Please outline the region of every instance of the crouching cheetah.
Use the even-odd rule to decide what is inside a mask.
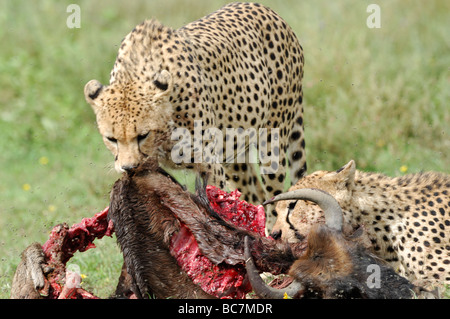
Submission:
[[[418,285],[429,288],[450,283],[450,175],[432,172],[413,174],[393,178],[380,174],[357,171],[353,160],[336,171],[317,171],[303,178],[295,185],[289,191],[305,188],[315,188],[323,190],[334,196],[342,208],[344,216],[344,232],[350,234],[362,225],[365,229],[373,251],[388,262],[404,276]],[[278,217],[271,236],[280,237],[290,241],[296,241],[307,233],[311,225],[323,220],[322,212],[318,206],[310,202],[291,200],[277,202]]]
[[[283,191],[287,165],[293,183],[303,176],[306,170],[302,99],[303,51],[292,29],[271,9],[255,3],[232,3],[201,19],[175,30],[165,26],[155,20],[145,21],[134,28],[122,42],[107,86],[93,79],[85,85],[85,98],[95,112],[99,130],[107,147],[115,156],[115,169],[120,172],[132,170],[148,156],[158,156],[161,165],[171,168],[193,169],[198,172],[210,174],[210,183],[220,187],[238,188],[243,194],[241,198],[256,204]],[[270,212],[267,217],[269,228],[276,220]],[[257,176],[261,173],[262,184]],[[254,159],[257,149],[258,161]]]

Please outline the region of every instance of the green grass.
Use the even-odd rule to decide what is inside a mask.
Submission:
[[[34,241],[44,243],[52,226],[65,221],[70,225],[101,210],[108,205],[108,193],[112,184],[119,176],[112,170],[112,157],[104,146],[96,129],[94,116],[83,95],[83,85],[93,77],[106,84],[121,40],[136,24],[147,18],[155,17],[167,25],[177,27],[213,11],[227,2],[218,0],[186,1],[57,1],[43,0],[38,2],[3,0],[0,5],[0,168],[0,298],[8,298],[11,280],[22,250]],[[336,169],[354,158],[359,168],[394,175],[401,175],[400,166],[407,166],[407,172],[434,170],[449,173],[450,126],[449,53],[450,45],[448,15],[450,4],[444,1],[409,1],[377,1],[381,8],[381,29],[369,29],[366,25],[368,1],[260,1],[274,9],[293,27],[304,49],[306,62],[304,79],[306,142],[309,172],[319,169]],[[113,293],[120,270],[121,256],[114,239],[108,238],[98,242],[98,248],[76,256],[71,262],[78,264],[85,275],[84,285],[103,298]],[[81,29],[68,29],[66,8],[69,3],[78,3],[81,9]]]

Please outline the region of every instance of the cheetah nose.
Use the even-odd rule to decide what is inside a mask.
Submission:
[[[137,166],[138,165],[125,165],[121,167],[123,171],[126,171],[128,173],[132,172]]]
[[[272,238],[276,240],[281,238],[282,232],[282,230],[275,230],[277,231],[273,231],[270,235]]]

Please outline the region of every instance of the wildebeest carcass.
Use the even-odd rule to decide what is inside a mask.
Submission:
[[[205,180],[197,179],[197,191],[195,195],[190,194],[160,169],[147,163],[132,176],[126,176],[114,186],[111,198],[111,217],[116,227],[127,229],[127,234],[117,234],[119,242],[124,252],[125,260],[135,284],[134,290],[141,291],[153,290],[160,284],[153,279],[159,270],[148,266],[154,255],[162,251],[143,247],[155,247],[151,240],[150,233],[155,229],[160,241],[166,243],[180,223],[188,227],[197,241],[200,251],[216,265],[246,266],[251,283],[257,295],[264,298],[277,298],[287,296],[297,298],[410,298],[421,291],[398,274],[381,260],[370,253],[358,242],[358,238],[345,238],[342,233],[342,211],[333,197],[322,191],[314,189],[307,189],[297,195],[301,199],[315,201],[325,212],[326,225],[315,225],[305,242],[292,244],[272,239],[250,231],[241,229],[225,221],[210,207],[205,188]],[[276,290],[265,285],[257,274],[260,270],[274,274],[288,274],[295,280],[287,290]],[[147,227],[133,219],[137,212],[146,216]],[[142,241],[142,248],[136,250],[133,256],[133,247],[138,240]],[[178,290],[183,290],[183,285],[175,284]],[[165,266],[163,273],[170,273]],[[281,200],[282,195],[274,199]],[[170,277],[170,282],[177,282]],[[123,222],[125,227],[119,227]]]
[[[246,230],[226,221],[212,208],[206,192],[206,178],[197,178],[196,194],[190,194],[175,180],[158,166],[156,160],[150,159],[135,170],[123,176],[113,187],[108,218],[113,223],[119,244],[124,256],[124,265],[115,296],[129,296],[131,292],[138,297],[179,298],[240,297],[252,288],[260,298],[290,297],[295,298],[410,298],[420,290],[372,255],[355,239],[344,238],[341,231],[342,223],[342,212],[333,197],[319,190],[306,189],[299,198],[316,202],[325,213],[326,224],[314,227],[305,241],[297,243],[290,243],[266,237],[255,229]],[[277,290],[264,284],[259,276],[260,271],[269,272],[275,275],[287,273],[294,281],[287,289]],[[183,263],[192,262],[199,257],[199,253],[215,267],[203,274],[195,273],[200,264],[187,269]],[[190,254],[193,246],[185,245],[185,250],[179,248],[192,236],[196,244],[195,253],[181,261],[180,252]],[[282,199],[281,195],[274,200]]]

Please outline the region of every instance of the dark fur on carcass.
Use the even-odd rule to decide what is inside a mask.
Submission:
[[[359,243],[345,239],[339,231],[333,230],[324,225],[316,225],[308,236],[308,247],[304,255],[294,262],[288,274],[303,284],[303,289],[299,291],[297,297],[304,298],[340,298],[398,299],[411,298],[415,287],[406,279],[397,274],[393,269],[375,256],[371,254]]]
[[[111,195],[110,211],[108,217],[114,223],[118,242],[122,250],[126,267],[122,272],[116,295],[127,295],[128,284],[132,283],[131,288],[138,298],[156,297],[161,298],[213,298],[194,283],[178,265],[176,260],[169,252],[170,237],[181,228],[179,222],[169,209],[173,205],[183,205],[183,202],[167,204],[173,196],[182,198],[186,191],[168,175],[158,167],[156,161],[148,161],[131,176],[125,176],[115,183]]]

